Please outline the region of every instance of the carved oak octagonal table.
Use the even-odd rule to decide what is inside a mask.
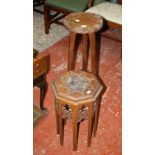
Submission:
[[[62,146],[63,142],[63,134],[64,130],[63,121],[64,119],[68,118],[72,120],[73,128],[73,150],[77,150],[78,131],[78,127],[77,126],[80,121],[84,119],[88,119],[88,138],[87,145],[89,148],[91,141],[93,118],[94,116],[94,137],[96,134],[97,124],[98,120],[99,108],[99,98],[103,89],[103,86],[95,75],[84,71],[67,71],[61,75],[52,83],[52,87],[54,92],[55,98],[55,106],[56,120],[57,134],[60,134],[60,143]]]

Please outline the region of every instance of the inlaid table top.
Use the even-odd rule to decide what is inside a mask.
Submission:
[[[83,34],[91,33],[96,32],[101,29],[103,25],[103,21],[101,17],[100,16],[93,13],[81,12],[77,12],[79,13],[72,13],[65,17],[64,20],[64,24],[68,30],[76,33]]]
[[[102,84],[100,82],[97,77],[93,74],[83,71],[68,71],[64,73],[55,80],[52,85],[56,98],[60,99],[64,99],[66,102],[67,100],[71,103],[75,104],[79,104],[85,102],[94,102],[98,96],[101,92],[103,88]]]

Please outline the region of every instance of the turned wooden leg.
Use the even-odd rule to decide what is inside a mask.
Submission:
[[[58,101],[55,97],[55,110],[56,124],[56,129],[58,135],[59,133],[59,121],[58,108]]]
[[[49,21],[50,11],[48,7],[49,6],[44,5],[44,19],[45,33],[48,34],[49,34],[49,30],[50,26]]]
[[[48,86],[47,81],[44,81],[40,86],[40,107],[42,111],[46,111],[48,110],[44,107],[43,103],[44,104],[45,97],[47,92]]]
[[[75,42],[76,37],[76,33],[72,32],[70,32],[70,38],[69,45],[68,58],[68,70],[73,70],[75,66],[74,54]]]
[[[88,121],[88,135],[87,146],[89,147],[91,143],[92,131],[92,121],[93,107],[93,103],[90,103],[89,108],[89,113],[88,118],[89,116]]]
[[[96,60],[96,38],[95,33],[89,33],[90,46],[91,58],[91,67],[92,73],[97,74],[97,68],[96,63],[97,65]]]
[[[59,116],[58,114],[59,118],[59,128],[60,140],[60,144],[63,145],[63,120],[62,115],[63,109],[63,105],[59,103]],[[59,102],[60,102],[60,101],[59,100]]]
[[[87,71],[87,62],[88,64],[87,60],[88,62],[87,55],[87,41],[88,37],[87,39],[87,34],[83,34],[82,37],[82,44],[83,48],[82,55],[82,69],[83,71]]]
[[[73,151],[76,151],[77,149],[78,135],[78,119],[77,121],[78,117],[78,108],[71,109],[73,110]]]

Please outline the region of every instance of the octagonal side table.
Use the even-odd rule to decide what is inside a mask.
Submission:
[[[55,98],[55,104],[56,122],[57,134],[60,134],[60,144],[63,145],[63,131],[64,133],[63,119],[67,118],[72,120],[73,128],[73,151],[77,150],[78,132],[78,124],[81,120],[88,119],[88,133],[87,146],[89,147],[91,143],[92,129],[93,124],[94,122],[94,127],[93,131],[94,137],[96,134],[97,126],[99,111],[99,98],[103,89],[103,86],[95,75],[84,71],[67,71],[61,75],[52,83],[52,87],[54,92]],[[93,119],[94,117],[94,121],[93,123]]]

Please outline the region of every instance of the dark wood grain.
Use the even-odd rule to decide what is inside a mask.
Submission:
[[[91,58],[90,57],[91,63],[91,72],[97,75],[98,68],[96,61],[97,61],[96,56],[97,55],[96,52],[97,51],[96,46],[96,32],[97,32],[101,29],[103,25],[103,21],[101,17],[97,15],[92,13],[81,12],[79,13],[72,13],[65,17],[64,20],[64,24],[67,30],[68,29],[70,32],[70,42],[68,56],[68,70],[72,70],[75,69],[75,60],[76,62],[75,56],[73,56],[76,52],[72,49],[75,49],[75,40],[76,34],[80,34],[82,37],[82,70],[87,71],[88,59],[89,61],[88,56],[89,55],[87,52],[89,49]],[[89,39],[89,48],[88,45],[88,37]]]
[[[93,124],[93,116],[96,111],[100,109],[96,108],[96,101],[101,94],[103,89],[103,86],[98,78],[93,74],[87,72],[81,71],[67,71],[59,76],[52,84],[52,86],[56,100],[56,115],[59,119],[58,120],[56,116],[56,121],[58,121],[56,124],[59,124],[59,126],[57,125],[57,131],[60,135],[60,144],[63,145],[64,129],[64,125],[63,120],[67,118],[71,120],[72,121],[73,135],[73,150],[75,151],[77,150],[78,138],[78,123],[79,123],[84,119],[88,119],[88,137],[87,146],[89,147],[91,143],[92,132]],[[71,77],[76,77],[74,76],[79,76],[79,80],[84,79],[90,84],[86,87],[85,86],[83,92],[79,91],[71,90],[74,88],[70,87],[70,88],[66,85],[66,81],[67,79],[71,80]],[[98,117],[95,117],[95,133],[97,127]],[[72,80],[70,84],[74,83]],[[76,83],[77,88],[79,85]],[[98,114],[99,112],[95,113]]]
[[[35,57],[33,60],[33,87],[37,86],[38,87],[40,88],[40,107],[42,111],[46,111],[47,110],[44,106],[43,103],[44,105],[44,100],[47,92],[48,86],[48,84],[46,80],[47,66],[47,61],[46,56],[39,57],[38,58],[36,54]],[[35,49],[34,52],[37,52],[38,53]]]

